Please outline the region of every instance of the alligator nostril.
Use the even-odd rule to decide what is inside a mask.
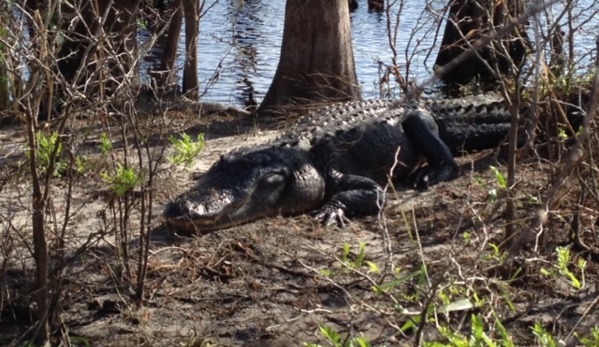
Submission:
[[[162,215],[166,218],[175,218],[183,216],[187,211],[187,208],[184,207],[180,204],[175,202],[172,202],[168,203]]]

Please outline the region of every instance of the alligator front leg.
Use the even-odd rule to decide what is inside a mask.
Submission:
[[[366,177],[343,174],[336,172],[331,175],[332,195],[321,208],[313,212],[314,218],[323,222],[323,224],[328,225],[335,223],[342,227],[344,226],[349,217],[360,215],[372,215],[377,214],[384,203],[385,199],[384,192],[376,182]]]
[[[406,134],[415,147],[426,157],[428,165],[419,169],[413,174],[414,180],[414,186],[416,189],[423,190],[437,183],[453,179],[458,176],[458,167],[449,148],[438,136],[431,128],[431,126],[420,116],[423,111],[419,110],[410,114],[403,122],[402,125]]]

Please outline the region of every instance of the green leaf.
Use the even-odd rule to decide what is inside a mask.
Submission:
[[[386,290],[391,289],[411,279],[420,275],[421,275],[422,271],[420,270],[401,277],[399,278],[390,282],[382,284],[380,287],[381,290]]]
[[[336,346],[340,346],[340,337],[339,333],[331,328],[322,325],[318,328],[324,336],[331,342]]]
[[[410,317],[408,321],[402,325],[401,330],[402,332],[406,333],[413,329],[414,330],[416,330],[422,319],[420,315],[416,316]]]
[[[385,292],[378,286],[373,285],[372,287],[371,285],[371,288],[375,294],[380,295],[381,295]]]
[[[118,165],[117,167],[117,171],[113,176],[108,173],[101,173],[102,178],[110,184],[110,187],[117,196],[121,196],[130,191],[141,182],[143,181],[143,175],[138,175],[132,168],[128,168]]]
[[[69,342],[73,345],[77,345],[81,344],[85,346],[89,346],[91,345],[90,340],[87,339],[83,337],[74,336],[70,336],[69,338]]]
[[[169,137],[169,141],[175,149],[175,156],[166,158],[174,164],[184,163],[186,167],[189,167],[197,156],[203,149],[205,146],[205,141],[203,133],[198,134],[196,141],[192,140],[191,136],[185,133],[181,133],[179,138],[172,135]]]
[[[542,266],[540,270],[542,274],[548,276],[552,276],[553,274],[548,270],[543,267]]]
[[[327,277],[332,275],[332,271],[328,269],[322,269],[324,270],[320,270],[320,273],[325,276],[327,276]]]
[[[380,269],[376,263],[369,261],[365,261],[365,263],[369,268],[371,272],[375,274],[379,274],[381,272]]]
[[[442,306],[439,311],[442,313],[446,313],[450,312],[468,310],[474,307],[474,305],[469,299],[465,298],[451,303],[446,305]]]
[[[496,317],[495,323],[498,330],[502,338],[502,346],[505,347],[515,347],[514,342],[513,344],[512,338],[507,331],[507,330],[498,318],[494,312],[495,319]]]
[[[350,253],[351,247],[349,243],[345,243],[343,246],[343,251],[342,260],[345,264],[346,263],[348,262],[348,258]]]
[[[497,182],[500,187],[504,189],[507,189],[507,181],[505,177],[496,167],[492,166],[490,166],[490,168],[494,174]]]
[[[359,245],[359,253],[357,258],[354,262],[352,266],[354,268],[360,268],[363,263],[365,256],[366,247],[364,242],[360,242]]]
[[[113,148],[111,140],[109,138],[107,133],[104,132],[100,134],[100,143],[99,148],[105,157],[106,156],[107,156],[112,149]]]

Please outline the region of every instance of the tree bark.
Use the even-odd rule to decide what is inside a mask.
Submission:
[[[183,13],[182,0],[175,0],[173,4],[173,13],[170,20],[164,50],[162,57],[158,82],[158,87],[163,90],[168,89],[172,75],[176,58],[179,39],[182,23]]]
[[[9,100],[8,69],[0,69],[0,111],[4,110],[8,108]],[[9,13],[8,4],[3,4],[5,5],[0,5],[0,27],[7,28],[8,19]],[[6,55],[8,51],[4,44],[0,41],[0,65],[6,65],[7,59]],[[0,37],[4,42],[8,38],[8,34],[0,29]]]
[[[199,26],[199,0],[183,0],[183,6],[186,25],[185,30],[186,40],[185,44],[186,48],[186,57],[183,72],[183,81],[182,92],[193,95],[195,93],[199,95],[198,66],[198,58],[197,54]]]
[[[46,196],[44,196],[43,183],[43,178],[38,168],[38,162],[35,123],[35,118],[31,114],[26,117],[27,121],[27,137],[29,148],[29,164],[31,172],[32,194],[32,211],[33,257],[35,262],[36,284],[35,283],[37,309],[36,314],[37,324],[37,328],[35,332],[35,340],[39,346],[48,341],[50,330],[50,319],[48,310],[49,298],[49,261],[48,246],[45,231],[45,216],[44,211],[46,203]]]
[[[110,70],[112,75],[119,81],[127,75],[131,75],[131,70],[136,69],[135,62],[138,54],[137,27],[137,20],[139,16],[139,12],[141,0],[115,0],[109,14],[105,28],[112,37],[112,44],[111,48],[115,50],[114,55],[114,61],[111,61]],[[99,2],[103,2],[105,7],[109,0],[103,0]],[[137,72],[134,76],[138,77]]]
[[[272,83],[258,111],[260,113],[272,112],[274,108],[297,103],[343,101],[359,99],[360,93],[355,70],[350,27],[348,0],[287,0],[282,46],[279,64]]]
[[[435,63],[436,66],[444,66],[463,52],[469,49],[470,45],[480,38],[490,34],[492,29],[507,25],[510,19],[525,13],[524,2],[520,0],[507,0],[498,4],[492,0],[453,0],[450,6],[449,18],[445,30],[440,50]],[[484,85],[493,85],[500,79],[496,72],[502,75],[512,75],[515,67],[520,66],[524,60],[528,41],[524,28],[518,28],[513,32],[509,34],[498,42],[483,49],[448,72],[441,78],[451,90],[478,79]],[[503,50],[498,44],[503,45]]]

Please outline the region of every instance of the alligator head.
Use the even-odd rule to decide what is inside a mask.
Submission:
[[[201,176],[195,187],[181,195],[167,205],[163,214],[167,223],[177,229],[188,231],[206,231],[225,228],[259,218],[280,214],[296,214],[311,210],[322,204],[325,192],[324,180],[318,173],[316,169],[305,160],[307,152],[284,146],[276,146],[252,151],[242,150],[222,156],[206,173]]]

